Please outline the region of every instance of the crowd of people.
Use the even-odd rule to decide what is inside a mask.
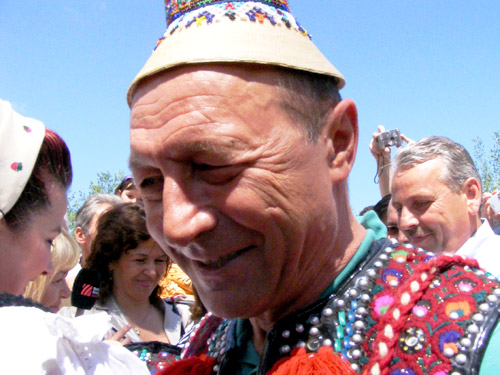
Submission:
[[[130,108],[131,170],[112,194],[95,194],[86,199],[76,215],[74,234],[65,223],[66,194],[73,177],[70,152],[62,138],[39,121],[19,115],[7,101],[0,100],[0,320],[3,332],[1,373],[86,374],[288,374],[453,375],[498,374],[500,295],[500,214],[491,203],[498,191],[484,192],[480,176],[466,148],[443,136],[431,136],[415,141],[397,133],[397,142],[383,143],[387,130],[380,125],[368,146],[376,161],[381,200],[356,215],[349,204],[347,180],[356,158],[359,133],[356,104],[339,96],[346,79],[322,54],[290,12],[287,0],[238,1],[202,0],[166,1],[167,29],[154,52],[129,87],[127,97]],[[29,362],[24,349],[27,338],[29,332]]]

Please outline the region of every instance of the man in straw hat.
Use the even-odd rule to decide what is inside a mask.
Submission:
[[[315,47],[306,31],[294,19],[285,0],[239,1],[198,1],[166,1],[167,30],[149,60],[131,84],[127,95],[131,111],[131,167],[145,204],[149,229],[157,242],[191,278],[203,303],[211,313],[203,319],[182,360],[165,372],[171,374],[186,373],[192,365],[211,373],[234,374],[299,373],[309,366],[327,366],[320,373],[345,373],[354,372],[402,374],[474,373],[481,365],[481,373],[495,373],[492,352],[497,347],[492,339],[483,355],[497,318],[499,283],[475,268],[478,263],[455,256],[434,257],[422,251],[383,240],[387,234],[371,211],[357,222],[350,209],[346,182],[355,159],[358,137],[357,111],[353,100],[341,99],[338,90],[344,86],[344,78]]]

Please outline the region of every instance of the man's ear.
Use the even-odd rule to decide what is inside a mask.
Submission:
[[[86,242],[87,237],[85,233],[81,227],[76,227],[74,232],[75,240],[81,245]]]
[[[482,193],[481,186],[479,182],[476,178],[470,177],[465,182],[462,190],[464,195],[467,200],[467,205],[469,213],[476,215],[480,214],[480,210],[482,199]]]
[[[358,127],[357,110],[354,102],[350,99],[345,99],[338,103],[328,117],[328,121],[324,129],[328,144],[328,157],[331,181],[335,184],[346,180],[353,166],[357,150],[359,132]]]

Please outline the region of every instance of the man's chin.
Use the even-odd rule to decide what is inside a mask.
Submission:
[[[203,292],[198,291],[201,300],[208,311],[221,318],[249,318],[258,315],[259,313],[255,308],[256,306],[251,302],[257,297],[247,298],[244,297],[245,293],[236,290],[232,294],[229,290],[223,293],[217,292],[210,292],[202,294]]]
[[[431,234],[427,234],[429,235],[425,235],[416,237],[411,237],[410,239],[410,243],[415,247],[421,248],[427,251],[437,253],[441,252],[441,250],[434,240],[434,238]]]

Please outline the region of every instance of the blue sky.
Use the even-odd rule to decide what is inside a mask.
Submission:
[[[498,24],[500,5],[499,1],[421,0],[417,1],[289,0],[290,7],[301,24],[312,34],[314,42],[346,78],[347,84],[341,94],[357,102],[360,125],[360,140],[357,159],[349,180],[351,204],[355,213],[380,199],[378,187],[374,182],[375,162],[368,150],[368,144],[379,123],[390,129],[398,128],[410,138],[417,139],[430,135],[444,135],[462,144],[472,152],[474,138],[481,138],[487,146],[491,145],[492,133],[500,130],[500,28]],[[128,124],[129,110],[124,98],[128,85],[146,60],[165,27],[162,0],[99,1],[69,0],[0,0],[0,98],[10,101],[21,114],[39,119],[65,139],[71,149],[74,168],[73,191],[85,190],[98,173],[104,171],[128,173]]]

